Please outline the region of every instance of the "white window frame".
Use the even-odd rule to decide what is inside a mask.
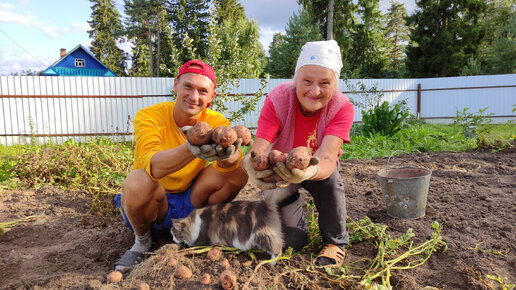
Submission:
[[[81,59],[78,58],[74,59],[75,68],[76,67],[85,67],[85,59]]]

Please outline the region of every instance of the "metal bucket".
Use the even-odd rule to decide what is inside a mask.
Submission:
[[[426,204],[427,200],[430,178],[432,171],[425,168],[411,167],[391,168],[380,169],[377,173],[384,197],[387,214],[392,217],[399,218],[414,219],[419,218],[425,215]]]

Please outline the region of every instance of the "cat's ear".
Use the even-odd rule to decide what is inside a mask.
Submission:
[[[173,227],[177,230],[180,230],[182,227],[182,223],[180,223],[181,219],[171,219],[172,223],[173,223]]]

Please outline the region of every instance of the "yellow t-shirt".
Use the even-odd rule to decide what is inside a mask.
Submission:
[[[174,148],[186,142],[185,138],[173,119],[173,113],[175,102],[162,102],[137,111],[134,122],[134,127],[136,139],[135,158],[133,169],[145,169],[150,176],[150,161],[154,154],[160,151]],[[194,179],[205,166],[207,161],[197,158],[180,170],[158,180],[164,187],[167,191],[172,193],[181,192],[187,189]],[[230,126],[230,122],[221,114],[212,110],[207,109],[200,113],[198,120],[206,122],[214,128],[220,126]],[[219,167],[214,163],[215,168]]]

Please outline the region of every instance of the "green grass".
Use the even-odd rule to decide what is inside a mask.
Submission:
[[[456,152],[463,152],[478,149],[480,144],[483,149],[503,149],[516,139],[516,124],[512,123],[496,125],[490,125],[485,133],[481,130],[484,128],[479,128],[478,138],[466,138],[463,133],[461,127],[453,125],[433,124],[426,124],[406,124],[404,128],[392,137],[378,136],[366,137],[355,131],[351,136],[351,142],[343,146],[343,154],[340,159],[370,159],[378,157],[388,157],[395,151],[399,150],[408,154],[412,153],[435,152],[445,151]],[[481,141],[479,145],[479,139],[484,140],[491,140],[490,144]]]

